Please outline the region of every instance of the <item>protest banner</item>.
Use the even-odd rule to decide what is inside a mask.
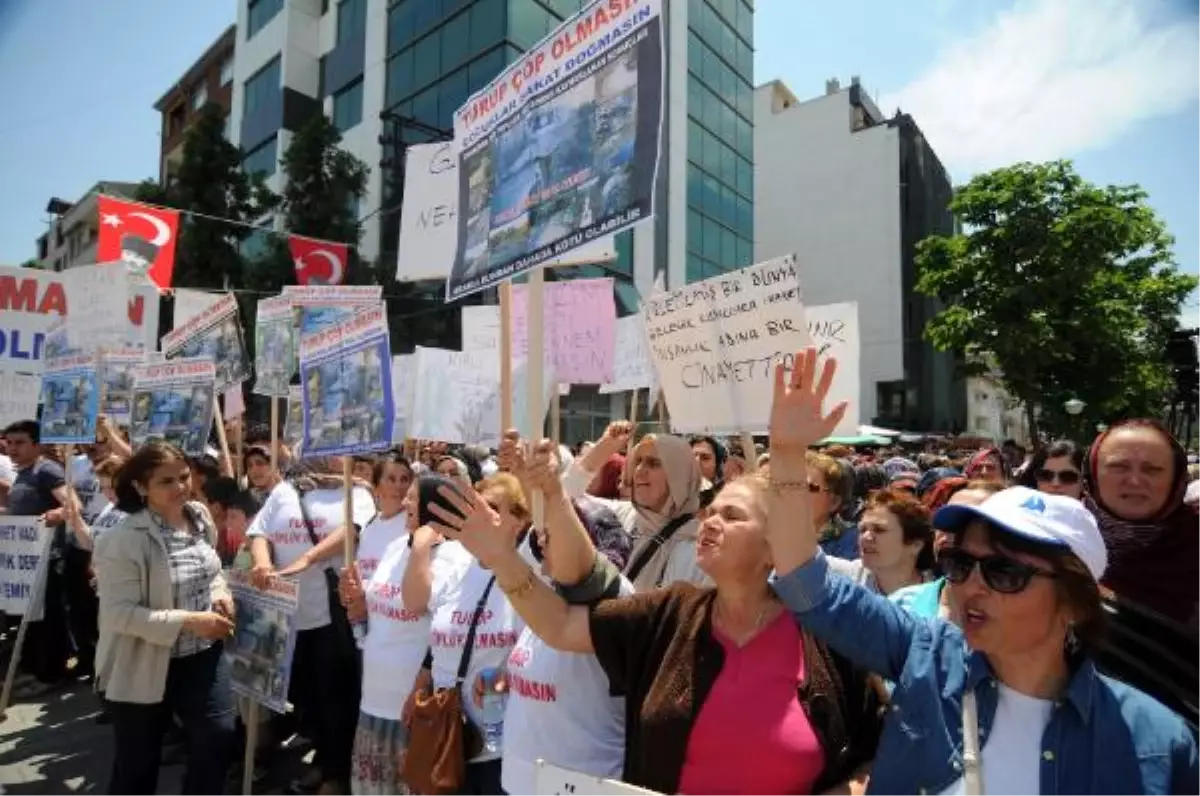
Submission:
[[[417,346],[415,356],[414,374],[415,388],[409,420],[409,435],[414,438],[461,444],[498,445],[501,434],[499,363],[494,352],[463,352]],[[528,368],[522,363],[513,368],[512,382],[513,404],[513,423],[525,438],[532,439],[535,432],[540,437],[545,431],[540,427],[534,429],[528,422]],[[547,375],[544,385],[544,400],[540,416],[544,418],[553,397],[555,381]]]
[[[31,420],[37,418],[37,409],[41,393],[41,379],[39,375],[0,370],[0,429],[20,420]]]
[[[101,403],[99,412],[117,423],[128,423],[131,416],[133,385],[133,369],[143,362],[143,353],[135,349],[122,348],[103,351],[98,364],[101,389]]]
[[[243,338],[236,299],[233,294],[226,294],[199,314],[173,330],[162,338],[162,349],[168,361],[178,359],[210,358],[214,363],[216,370],[215,382],[217,391],[224,392],[231,386],[250,377],[250,366]]]
[[[855,301],[833,304],[805,307],[805,316],[811,344],[817,347],[822,355],[837,358],[838,366],[826,402],[828,406],[833,406],[842,401],[848,401],[848,408],[842,420],[834,431],[833,436],[854,436],[859,434],[859,415],[861,403],[860,363],[861,351],[858,318],[858,306]]]
[[[616,780],[591,775],[558,766],[540,759],[535,762],[534,793],[540,796],[571,796],[588,794],[590,796],[638,796],[657,793]]]
[[[291,301],[285,295],[257,301],[255,329],[255,381],[252,390],[254,394],[279,397],[286,397],[291,379],[295,373],[296,361],[296,332]]]
[[[444,280],[450,275],[458,242],[458,179],[457,156],[453,142],[409,145],[405,154],[405,202],[402,206],[396,281]],[[588,243],[566,254],[543,263],[547,267],[575,265],[613,261],[616,257],[614,240],[611,235]]]
[[[305,456],[346,455],[385,449],[391,446],[394,417],[389,334],[385,306],[379,302],[341,322],[300,338],[299,351],[301,393],[303,409],[303,452]]]
[[[613,377],[610,382],[600,387],[599,393],[605,394],[643,389],[651,389],[648,407],[654,405],[658,388],[658,380],[646,341],[644,320],[640,313],[616,320],[614,352]]]
[[[294,452],[298,451],[304,433],[303,420],[303,403],[301,395],[301,386],[294,385],[289,388],[283,431],[283,440]]]
[[[0,515],[0,613],[12,616],[23,616],[29,611],[29,621],[38,621],[42,614],[42,595],[37,576],[38,570],[48,551],[54,534],[46,530],[37,516],[24,516]]]
[[[225,653],[229,660],[232,691],[280,713],[287,713],[287,697],[297,629],[295,620],[299,591],[297,581],[285,578],[273,578],[266,590],[254,587],[247,570],[226,570],[225,575],[236,605],[236,628],[231,642],[227,642]]]
[[[128,320],[112,308],[127,306],[130,297],[131,281],[128,268],[123,261],[93,265],[76,266],[63,273],[66,299],[73,311],[66,317],[69,346],[78,350],[95,350],[101,348],[126,345]]]
[[[374,306],[382,300],[382,286],[340,285],[336,286],[320,285],[301,286],[289,285],[284,287],[281,296],[287,298],[293,307],[299,338],[344,321],[366,307]]]
[[[684,433],[734,434],[743,432],[766,433],[772,400],[775,364],[781,362],[790,367],[794,353],[809,344],[796,261],[791,254],[667,292],[658,293],[643,302],[642,311],[648,345],[670,410],[672,431]]]
[[[223,293],[179,288],[172,291],[174,302],[173,308],[172,329],[178,329],[207,310],[223,298]]]
[[[391,373],[392,391],[394,402],[394,416],[392,441],[397,444],[401,444],[410,436],[408,426],[412,411],[416,385],[414,368],[415,364],[415,354],[393,356]]]
[[[543,344],[547,363],[564,384],[603,384],[611,380],[616,332],[615,308],[611,278],[549,282],[544,284]],[[499,307],[494,305],[462,307],[462,350],[499,352],[500,328]],[[513,362],[521,362],[527,357],[529,346],[528,311],[528,292],[525,285],[514,285],[512,291],[512,324],[511,349]]]
[[[133,369],[134,387],[130,429],[130,442],[139,446],[157,438],[172,443],[189,455],[203,455],[213,422],[215,391],[216,366],[210,358],[194,358],[140,364]]]
[[[595,0],[571,17],[473,96],[454,114],[454,131],[458,154],[459,208],[454,266],[447,280],[446,301],[452,301],[510,278],[588,243],[653,217],[663,99],[662,0],[633,0],[623,3]]]
[[[65,286],[67,274],[0,265],[0,369],[41,374],[45,357],[45,336],[52,323],[68,315],[68,305]],[[126,344],[142,349],[153,350],[157,345],[159,298],[155,286],[142,284],[131,288],[127,305]],[[120,311],[110,306],[109,312],[119,317]]]
[[[78,354],[47,360],[42,377],[40,440],[42,444],[93,444],[95,440],[99,400],[96,353]]]

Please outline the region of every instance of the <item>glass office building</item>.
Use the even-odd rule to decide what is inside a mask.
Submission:
[[[686,213],[686,281],[696,281],[751,264],[753,248],[753,49],[751,0],[662,0],[668,27],[687,21],[687,136],[664,143],[664,158],[687,156],[686,182],[660,194],[656,224],[664,229],[669,213]],[[422,143],[452,133],[454,110],[582,6],[585,0],[396,0],[388,8],[385,113],[419,122],[422,128],[401,125],[391,128],[402,144]],[[551,279],[610,276],[615,279],[618,315],[628,315],[639,307],[633,276],[633,234],[627,232],[616,237],[617,261],[600,265],[555,269],[546,275]],[[611,397],[597,395],[595,388],[575,387],[563,403],[563,441],[572,442],[600,435],[611,412]],[[384,182],[385,205],[390,205],[402,181],[402,162],[392,156]],[[393,214],[380,224],[385,245],[399,238],[399,214]],[[685,60],[668,53],[667,60],[681,70]],[[666,262],[666,252],[657,252],[655,261]],[[654,237],[665,244],[665,233]],[[666,180],[665,162],[659,167]]]

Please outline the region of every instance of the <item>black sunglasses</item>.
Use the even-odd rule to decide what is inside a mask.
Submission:
[[[1075,470],[1067,470],[1055,471],[1047,469],[1039,469],[1034,474],[1037,481],[1041,483],[1048,483],[1056,481],[1064,485],[1074,485],[1080,482],[1080,473]]]
[[[941,571],[950,583],[959,584],[966,582],[977,564],[984,582],[990,589],[1000,593],[1013,594],[1023,591],[1035,576],[1053,578],[1058,577],[1055,573],[1043,570],[1006,556],[996,554],[980,557],[976,557],[959,548],[945,548],[938,554],[937,561]]]

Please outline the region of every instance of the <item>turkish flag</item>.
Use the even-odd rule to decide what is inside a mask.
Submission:
[[[99,227],[97,246],[97,262],[123,261],[133,274],[143,276],[157,286],[160,291],[169,290],[172,284],[176,240],[179,223],[179,211],[161,208],[101,195],[98,199]]]
[[[294,235],[288,235],[289,249],[294,262],[298,284],[302,286],[315,285],[342,285],[346,275],[348,258],[348,244],[340,243]]]

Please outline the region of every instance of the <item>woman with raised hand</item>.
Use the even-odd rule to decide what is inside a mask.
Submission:
[[[815,348],[797,354],[791,377],[778,367],[770,422],[772,463],[767,532],[776,568],[773,589],[806,629],[858,663],[895,682],[891,708],[871,775],[870,791],[885,793],[1194,793],[1198,791],[1196,743],[1183,720],[1141,692],[1098,674],[1092,659],[1104,621],[1098,586],[1107,555],[1095,521],[1078,501],[1018,487],[1003,490],[977,506],[947,506],[938,512],[933,523],[953,540],[938,558],[962,617],[962,629],[944,620],[918,618],[877,594],[840,577],[832,577],[811,526],[805,455],[806,447],[830,433],[845,410],[843,402],[826,415],[823,405],[837,364],[830,359],[819,365]]]
[[[235,717],[228,660],[223,655],[223,641],[233,633],[234,604],[223,577],[216,548],[216,527],[203,504],[189,501],[191,473],[184,453],[169,443],[151,442],[141,447],[115,474],[117,508],[126,516],[95,539],[95,563],[100,601],[100,636],[96,655],[97,689],[104,693],[116,741],[109,793],[156,794],[164,730],[175,715],[181,721],[187,745],[187,767],[182,785],[184,794],[223,793],[234,747]]]
[[[594,657],[607,676],[609,693],[626,698],[623,779],[629,783],[664,793],[808,793],[861,784],[865,766],[872,759],[878,732],[878,702],[866,676],[801,629],[769,590],[767,578],[774,564],[765,536],[766,481],[746,475],[719,492],[698,535],[697,564],[716,586],[702,587],[683,581],[632,596],[614,597],[601,584],[615,589],[621,575],[592,551],[591,574],[579,585],[605,597],[591,607],[568,604],[513,548],[499,515],[478,494],[443,491],[455,511],[434,510],[442,533],[461,542],[495,575],[496,584],[532,630],[549,648]],[[560,521],[547,523],[548,549],[567,545],[580,551],[578,528],[572,531],[566,507],[558,502]],[[546,485],[547,503],[560,501],[551,485]]]

